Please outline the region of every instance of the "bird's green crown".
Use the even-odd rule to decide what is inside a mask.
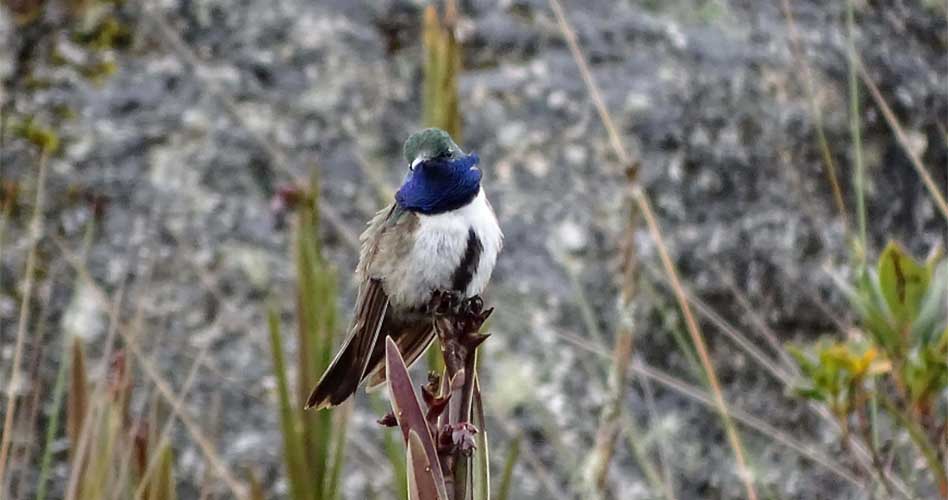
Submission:
[[[463,155],[461,148],[454,142],[448,133],[440,129],[434,128],[428,128],[412,134],[405,142],[403,151],[406,161],[410,164],[419,158],[426,159],[444,157],[453,155]]]

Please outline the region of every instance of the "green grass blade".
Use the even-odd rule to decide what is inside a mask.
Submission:
[[[155,478],[154,500],[177,500],[176,488],[174,478],[174,465],[173,452],[170,445],[166,445],[161,451],[161,460],[158,473]]]
[[[50,417],[47,423],[44,449],[40,464],[39,474],[37,479],[36,500],[45,500],[50,466],[52,459],[52,445],[55,440],[58,428],[63,396],[65,391],[66,375],[70,365],[68,355],[64,351],[60,366],[57,372],[57,376],[53,391],[53,398],[50,406],[49,413]]]
[[[519,457],[522,436],[517,436],[512,442],[508,451],[496,498],[496,500],[509,500],[513,477],[513,473]]]
[[[337,425],[334,434],[335,439],[332,446],[333,453],[329,472],[327,476],[327,483],[324,498],[331,499],[339,498],[339,484],[347,446],[347,435],[348,425],[352,412],[352,404],[343,406],[343,411],[337,414]],[[323,413],[331,415],[328,411]]]
[[[279,414],[281,431],[284,449],[284,457],[292,498],[298,500],[306,498],[314,492],[309,481],[310,473],[307,469],[306,455],[302,447],[304,443],[301,438],[299,414],[301,404],[291,399],[280,331],[279,319],[275,310],[271,309],[268,314],[269,331],[274,370],[277,382]]]
[[[849,98],[850,130],[851,136],[852,158],[854,170],[854,183],[856,195],[858,228],[859,232],[860,256],[860,262],[865,262],[867,247],[867,240],[865,194],[864,182],[865,178],[864,165],[862,154],[862,143],[861,139],[859,90],[856,67],[856,58],[854,34],[854,27],[853,0],[846,0],[846,18],[848,34]]]

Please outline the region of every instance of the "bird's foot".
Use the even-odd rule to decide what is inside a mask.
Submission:
[[[435,290],[432,294],[431,298],[426,307],[427,312],[442,316],[454,316],[460,319],[476,320],[486,313],[489,316],[491,310],[485,311],[483,299],[478,295],[464,299],[459,292],[451,290]]]
[[[432,295],[427,307],[431,314],[442,316],[457,315],[464,301],[458,292],[450,290],[435,290]]]

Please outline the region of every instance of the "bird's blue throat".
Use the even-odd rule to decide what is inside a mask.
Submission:
[[[395,196],[398,205],[408,210],[428,215],[443,213],[463,207],[475,198],[480,188],[481,171],[474,167],[480,160],[475,153],[454,158],[434,158],[420,162],[407,176]]]

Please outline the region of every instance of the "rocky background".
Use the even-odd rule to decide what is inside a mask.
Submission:
[[[0,275],[0,363],[5,377],[12,351],[38,159],[31,141],[58,140],[60,148],[49,159],[41,273],[36,295],[51,326],[46,341],[52,354],[64,336],[78,335],[99,347],[106,337],[107,314],[77,281],[60,247],[78,252],[88,237],[87,267],[107,294],[124,290],[122,317],[141,322],[140,335],[160,372],[179,388],[200,351],[208,349],[186,403],[232,468],[256,467],[274,499],[285,495],[264,314],[270,298],[292,319],[293,275],[286,230],[270,209],[276,190],[318,169],[323,199],[334,213],[320,226],[328,257],[340,272],[343,289],[339,312],[346,318],[353,299],[354,236],[403,176],[400,143],[420,125],[421,1],[171,0],[93,2],[92,15],[75,20],[65,4],[50,0],[40,20],[23,29],[18,22],[34,1],[8,1],[0,14],[0,56],[5,124],[0,177],[22,193],[4,234]],[[809,106],[804,62],[792,53],[791,32],[778,0],[567,1],[564,5],[625,144],[640,158],[638,174],[651,196],[665,235],[689,290],[761,346],[760,326],[742,307],[729,282],[782,341],[805,340],[838,331],[851,317],[827,273],[848,270],[855,224],[848,108],[845,2],[789,1],[846,205],[845,218],[835,207]],[[481,155],[490,196],[507,238],[488,298],[497,308],[483,360],[495,464],[499,467],[514,436],[525,438],[512,498],[574,498],[606,394],[606,376],[616,317],[618,250],[628,223],[622,195],[625,178],[546,0],[472,0],[461,3],[463,147]],[[939,186],[948,183],[947,7],[938,1],[863,1],[855,6],[856,48]],[[630,452],[627,437],[664,451],[680,499],[741,498],[743,491],[719,420],[712,410],[635,376],[623,406],[638,422],[639,434],[622,436],[608,480],[613,499],[655,498]],[[946,239],[946,225],[868,93],[862,86],[860,115],[867,180],[869,253],[874,256],[891,237],[921,256]],[[709,322],[703,326],[729,402],[846,463],[834,434]],[[652,241],[643,227],[634,237],[642,269],[635,341],[636,359],[701,386],[673,337],[684,328],[662,276]],[[764,434],[741,429],[761,495],[771,498],[862,498],[863,493]],[[361,397],[345,476],[347,499],[388,498],[390,481],[374,421],[380,412]],[[194,498],[209,472],[200,453],[182,429],[175,430],[181,498]],[[50,383],[57,367],[51,360],[30,382]],[[101,22],[115,21],[103,39]],[[31,116],[30,134],[19,127]]]

